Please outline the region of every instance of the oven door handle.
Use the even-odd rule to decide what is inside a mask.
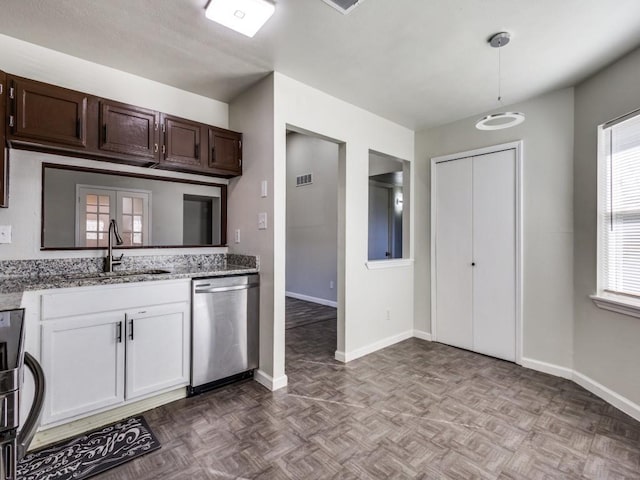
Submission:
[[[18,461],[24,457],[32,440],[35,435],[40,422],[43,409],[45,393],[45,378],[43,370],[37,360],[27,352],[24,353],[24,363],[31,371],[33,375],[35,387],[34,399],[28,416],[17,438],[17,459]]]

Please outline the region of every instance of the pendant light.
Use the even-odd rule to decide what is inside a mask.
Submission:
[[[525,117],[524,113],[518,112],[509,112],[507,111],[488,115],[480,119],[476,124],[476,128],[480,130],[497,130],[509,128],[519,124],[525,121]],[[501,86],[501,58],[500,49],[508,44],[510,40],[510,35],[507,31],[494,34],[490,39],[488,43],[494,48],[498,48],[498,102],[502,105]]]

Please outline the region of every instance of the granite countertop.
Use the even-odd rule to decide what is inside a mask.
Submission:
[[[35,274],[0,276],[0,310],[7,310],[20,308],[23,293],[27,291],[105,285],[180,279],[258,273],[259,265],[209,264],[202,265],[184,265],[162,266],[154,265],[150,268],[138,268],[117,270],[110,274],[97,271],[76,272],[70,273]]]

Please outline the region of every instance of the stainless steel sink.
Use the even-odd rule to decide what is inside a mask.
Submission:
[[[167,274],[171,271],[160,269],[146,269],[144,270],[128,270],[108,272],[80,273],[67,275],[67,278],[80,280],[87,279],[98,279],[115,278],[135,276],[156,275]]]

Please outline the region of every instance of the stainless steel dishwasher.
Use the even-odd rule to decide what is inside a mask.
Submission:
[[[191,360],[191,383],[188,394],[193,395],[242,378],[252,377],[254,369],[258,367],[259,355],[259,274],[196,279],[192,280],[192,337]]]

